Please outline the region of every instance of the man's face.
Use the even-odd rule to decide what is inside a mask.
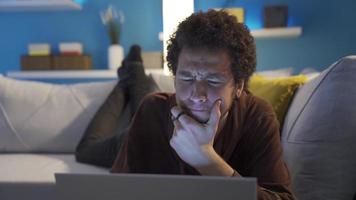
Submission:
[[[179,56],[175,80],[176,98],[178,106],[191,116],[201,123],[205,123],[209,120],[211,108],[216,100],[221,99],[222,101],[220,108],[221,116],[225,117],[237,93],[237,85],[234,80],[230,67],[230,59],[226,51],[220,50],[213,51],[206,49],[197,49],[183,48]]]

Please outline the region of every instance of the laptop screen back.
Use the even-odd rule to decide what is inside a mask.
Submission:
[[[56,186],[62,199],[75,200],[154,200],[186,200],[190,199],[199,200],[234,200],[238,199],[249,200],[257,200],[257,195],[256,188],[257,184],[255,178],[225,177],[198,176],[178,175],[160,175],[138,174],[55,174],[56,182]]]

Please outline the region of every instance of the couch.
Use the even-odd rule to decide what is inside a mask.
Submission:
[[[59,199],[55,186],[54,173],[109,173],[107,169],[79,163],[74,160],[74,150],[91,119],[114,87],[118,80],[63,85],[13,79],[0,76],[0,200],[27,199]],[[352,106],[356,100],[355,74],[356,70],[356,56],[349,56],[339,60],[299,88],[291,97],[289,107],[283,116],[283,123],[281,129],[281,139],[284,149],[284,156],[292,177],[292,186],[298,199],[329,199],[352,200],[356,193],[356,118],[356,106]],[[161,91],[174,92],[172,78],[159,74],[151,74]]]
[[[55,199],[59,196],[56,195],[54,173],[58,172],[67,173],[108,173],[107,169],[97,167],[76,162],[73,153],[80,138],[90,120],[116,83],[115,81],[106,82],[88,83],[65,85],[60,85],[36,82],[32,81],[20,81],[4,77],[0,77],[0,196],[0,200],[25,199]]]

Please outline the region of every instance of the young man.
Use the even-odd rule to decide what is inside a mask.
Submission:
[[[255,69],[256,63],[255,47],[253,38],[245,26],[237,22],[235,17],[229,15],[225,12],[209,10],[205,13],[200,12],[193,14],[180,24],[176,32],[170,39],[167,58],[168,66],[175,76],[176,94],[157,93],[147,96],[142,102],[133,119],[120,151],[112,168],[113,173],[140,173],[210,175],[221,176],[250,176],[258,178],[258,199],[294,199],[289,186],[290,182],[288,171],[282,158],[282,148],[280,142],[279,125],[273,110],[269,104],[249,93],[247,89],[247,82]]]

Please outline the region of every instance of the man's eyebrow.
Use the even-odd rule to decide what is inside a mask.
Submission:
[[[191,72],[183,70],[184,71],[179,71],[178,70],[177,75],[186,76],[191,76]]]
[[[226,79],[226,78],[223,74],[216,72],[207,72],[206,77],[207,78],[213,78],[222,79]],[[182,71],[178,71],[177,74],[177,75],[182,76],[192,76],[192,73],[190,71],[186,70],[180,70]]]
[[[227,78],[222,74],[220,73],[208,73],[206,77],[209,78],[210,78],[225,79]]]

